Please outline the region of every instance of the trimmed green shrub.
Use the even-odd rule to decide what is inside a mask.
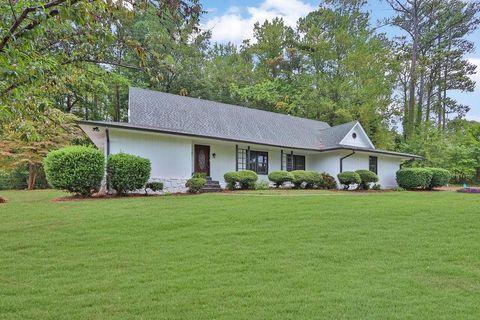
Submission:
[[[399,186],[405,189],[410,190],[418,188],[425,189],[429,188],[432,178],[433,174],[429,169],[423,168],[408,168],[404,169],[400,169],[396,174],[396,179]]]
[[[147,189],[151,189],[153,192],[162,191],[164,186],[162,182],[150,182],[145,185],[145,194],[147,194]]]
[[[359,185],[359,189],[368,190],[370,187],[370,183],[374,183],[379,181],[378,175],[373,172],[368,170],[357,170],[356,173],[360,175],[361,181]]]
[[[278,188],[284,184],[286,182],[291,182],[294,178],[294,177],[290,172],[286,171],[273,171],[268,174],[268,179],[274,183],[276,188]]]
[[[234,171],[230,172],[228,172],[224,174],[224,179],[227,185],[227,189],[232,190],[233,190],[236,188],[236,184],[238,180],[238,172]]]
[[[84,196],[90,195],[92,191],[98,191],[104,174],[104,158],[103,154],[100,150],[89,147],[81,146],[71,146],[50,152],[44,160],[44,168],[47,180],[52,187]]]
[[[128,192],[144,188],[150,176],[151,168],[151,164],[149,160],[138,156],[124,153],[109,155],[107,162],[107,172],[110,186],[120,194],[125,194]]]
[[[347,171],[340,173],[337,175],[339,182],[343,185],[345,190],[349,189],[350,185],[356,184],[360,184],[361,183],[361,179],[359,174],[355,172],[350,171]]]
[[[249,170],[245,170],[243,171],[238,171],[237,174],[238,182],[240,186],[240,189],[253,189],[255,188],[255,184],[258,179],[258,175],[253,171]]]
[[[205,178],[195,177],[190,178],[192,179],[187,180],[186,184],[184,185],[188,188],[188,192],[193,193],[199,193],[205,185],[207,181]]]
[[[316,186],[321,185],[323,181],[323,178],[321,174],[317,172],[313,171],[297,170],[293,171],[291,171],[291,175],[292,174],[294,178],[292,181],[294,185],[295,189],[296,188],[304,187],[306,189],[312,188]]]
[[[192,178],[201,178],[205,179],[207,178],[207,174],[203,172],[196,172],[192,174]]]
[[[432,178],[428,189],[432,189],[436,187],[439,187],[447,185],[450,181],[451,177],[452,177],[450,172],[448,170],[440,168],[425,168],[428,169],[432,174]]]
[[[237,171],[228,172],[224,174],[224,179],[227,184],[227,188],[230,190],[233,190],[237,188],[237,186],[241,189],[255,189],[255,183],[258,179],[258,175],[254,172],[249,170],[245,170],[241,171],[235,172]]]
[[[321,173],[322,180],[320,184],[316,186],[318,187],[318,188],[331,190],[332,189],[337,189],[337,183],[334,177],[324,172],[325,173]]]

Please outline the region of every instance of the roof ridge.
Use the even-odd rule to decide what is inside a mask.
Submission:
[[[129,98],[130,96],[130,90],[132,89],[145,91],[152,92],[158,94],[165,94],[171,96],[177,97],[181,99],[183,98],[191,100],[200,100],[205,101],[211,103],[218,104],[235,108],[240,108],[257,111],[258,112],[262,112],[270,114],[273,114],[284,117],[288,117],[300,119],[304,121],[306,120],[309,121],[328,125],[330,129],[332,127],[326,122],[313,119],[305,118],[288,114],[281,113],[270,111],[254,108],[227,103],[211,100],[201,98],[197,98],[189,96],[183,96],[176,94],[160,91],[155,90],[136,87],[129,87]],[[129,106],[130,108],[130,103]],[[329,128],[324,128],[327,129]],[[323,130],[325,129],[320,129]]]

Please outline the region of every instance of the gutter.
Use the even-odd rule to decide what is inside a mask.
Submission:
[[[341,158],[340,159],[340,173],[344,172],[343,171],[343,160],[355,154],[355,152],[353,149],[352,152]]]

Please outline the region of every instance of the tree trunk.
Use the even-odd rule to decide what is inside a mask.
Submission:
[[[35,186],[36,178],[38,173],[37,166],[33,164],[29,164],[28,167],[28,171],[29,173],[27,186],[28,190],[34,190]]]

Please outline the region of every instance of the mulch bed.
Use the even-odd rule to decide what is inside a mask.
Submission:
[[[6,203],[7,201],[8,200],[2,197],[0,197],[0,203]]]

